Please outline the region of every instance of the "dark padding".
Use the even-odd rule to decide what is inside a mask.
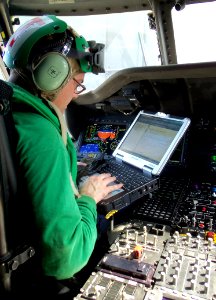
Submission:
[[[8,85],[5,81],[1,80],[0,81],[0,99],[11,99],[12,95],[13,95],[13,91],[12,87]]]
[[[10,101],[12,97],[13,93],[13,91],[12,87],[8,85],[5,81],[1,80],[0,81],[0,114],[3,115],[7,114],[10,108]]]

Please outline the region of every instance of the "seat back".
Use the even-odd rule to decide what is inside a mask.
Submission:
[[[14,243],[14,235],[15,231],[13,227],[13,221],[15,204],[18,199],[17,188],[17,179],[15,158],[16,144],[16,137],[11,108],[11,100],[13,95],[13,91],[12,87],[2,80],[0,80],[0,295],[10,293],[11,289],[11,275],[13,271],[17,270],[18,267],[34,255],[34,248],[30,246],[22,244],[22,240],[19,244]]]

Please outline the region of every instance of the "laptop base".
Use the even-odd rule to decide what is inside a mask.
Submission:
[[[102,215],[106,215],[112,211],[117,210],[117,211],[122,209],[128,206],[134,202],[135,201],[141,198],[145,195],[149,194],[159,188],[159,178],[154,178],[151,182],[147,183],[140,187],[132,191],[128,191],[123,189],[120,190],[119,193],[112,195],[108,198],[104,199],[97,204],[97,209],[98,213]]]

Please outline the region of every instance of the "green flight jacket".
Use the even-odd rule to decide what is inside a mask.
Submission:
[[[48,276],[52,276],[58,279],[66,279],[71,277],[86,265],[93,251],[97,236],[97,214],[95,201],[90,197],[83,195],[78,198],[75,197],[70,180],[70,173],[74,183],[76,182],[77,168],[77,160],[75,147],[68,134],[66,147],[61,136],[60,122],[54,110],[43,100],[31,94],[25,90],[13,84],[9,83],[13,88],[13,93],[12,106],[14,103],[13,115],[15,123],[15,127],[18,134],[17,155],[20,166],[24,177],[26,197],[31,203],[32,208],[38,235],[42,260],[42,266],[44,274]]]

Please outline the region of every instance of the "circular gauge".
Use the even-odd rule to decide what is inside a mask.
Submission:
[[[108,144],[105,142],[100,142],[99,147],[101,152],[103,153],[107,151]]]
[[[118,144],[118,142],[116,141],[112,142],[110,145],[110,149],[114,151],[116,148]]]

